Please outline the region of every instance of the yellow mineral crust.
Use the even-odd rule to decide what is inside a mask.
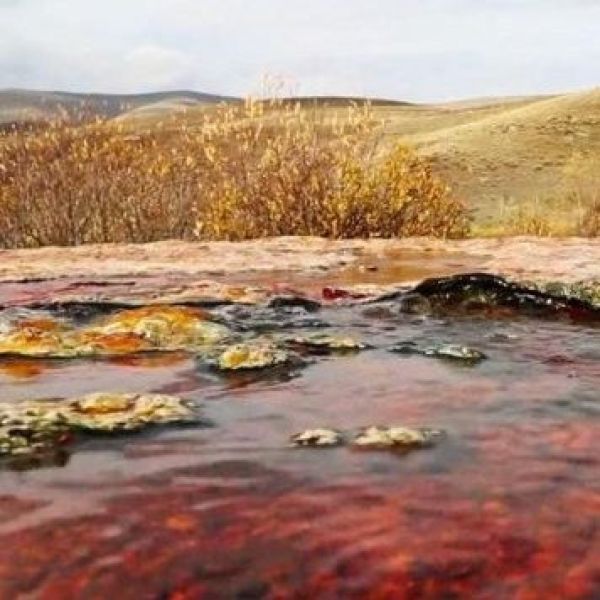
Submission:
[[[229,335],[226,327],[210,321],[207,313],[199,309],[186,307],[162,306],[148,306],[140,308],[122,311],[110,316],[89,330],[94,333],[109,334],[135,334],[152,343],[155,349],[162,350],[192,350],[221,342]]]
[[[165,424],[179,422],[192,422],[196,420],[196,415],[190,403],[178,397],[158,394],[147,394],[102,392],[90,394],[78,398],[55,400],[37,400],[15,403],[0,403],[0,425],[21,430],[28,429],[35,432],[42,432],[47,429],[62,428],[66,430],[83,430],[99,432],[133,431],[154,424]]]
[[[217,365],[220,370],[229,371],[259,369],[278,365],[287,361],[288,357],[287,353],[269,341],[256,341],[248,343],[242,343],[233,345],[228,348],[219,356]]]
[[[195,420],[195,415],[189,403],[177,397],[158,394],[141,394],[95,393],[67,402],[65,407],[59,410],[70,427],[81,428],[93,431],[103,431],[108,432],[122,430],[136,430],[152,424],[165,424],[177,422],[190,422]]]
[[[398,426],[387,427],[371,426],[361,432],[354,441],[354,445],[358,447],[369,448],[406,448],[427,446],[435,441],[435,439],[441,436],[442,432],[437,430],[422,428],[414,429]]]
[[[74,350],[78,356],[108,356],[125,355],[156,350],[151,342],[139,335],[131,333],[116,333],[108,334],[92,331],[83,331],[72,336],[72,340],[75,344]]]
[[[27,326],[22,328],[16,328],[0,335],[0,354],[10,354],[45,357],[50,356],[63,356],[65,353],[65,345],[62,332],[50,331]]]
[[[91,326],[80,329],[69,328],[65,323],[49,318],[29,318],[16,321],[0,332],[0,355],[19,355],[33,357],[68,358],[102,356],[119,356],[153,351],[200,350],[225,340],[230,332],[226,327],[210,321],[207,313],[199,309],[170,306],[150,306],[141,308],[121,311],[99,321]]]

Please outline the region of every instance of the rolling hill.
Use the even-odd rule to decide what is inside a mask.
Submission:
[[[444,104],[418,104],[389,100],[372,100],[373,111],[384,123],[383,142],[388,146],[398,142],[409,144],[432,161],[435,169],[474,210],[478,221],[485,224],[498,218],[499,206],[514,205],[559,194],[565,167],[575,154],[585,154],[600,158],[600,88],[589,91],[550,96],[476,99]],[[192,125],[202,119],[206,109],[219,102],[237,100],[223,96],[184,91],[164,92],[129,96],[8,90],[0,92],[0,122],[41,119],[57,114],[62,110],[74,110],[83,105],[105,117],[114,118],[131,130],[149,130],[172,115]],[[334,113],[363,98],[306,97],[297,99],[305,109]]]
[[[32,122],[51,119],[66,114],[75,114],[81,110],[104,117],[115,117],[123,113],[159,103],[173,103],[187,102],[194,104],[211,104],[234,99],[229,97],[190,91],[174,91],[127,95],[111,94],[89,94],[54,91],[40,91],[16,89],[0,90],[0,125],[5,125],[12,123]]]
[[[526,199],[542,198],[560,194],[566,165],[576,154],[600,157],[600,88],[587,92],[521,101],[508,105],[491,106],[483,110],[470,109],[442,114],[438,108],[428,119],[423,113],[412,120],[412,125],[404,125],[399,115],[390,115],[389,131],[393,135],[417,148],[420,153],[432,159],[440,173],[450,181],[457,192],[464,197],[485,216],[493,212],[499,201],[522,201]]]

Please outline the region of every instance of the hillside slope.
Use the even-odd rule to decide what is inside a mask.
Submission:
[[[565,167],[575,154],[600,157],[600,88],[584,93],[570,94],[504,107],[487,113],[467,115],[463,110],[456,119],[448,118],[447,126],[427,127],[423,115],[415,117],[411,126],[403,127],[401,121],[392,115],[389,127],[398,138],[416,147],[420,153],[432,159],[440,173],[450,181],[458,193],[463,196],[484,215],[492,213],[499,201],[521,201],[560,193]]]

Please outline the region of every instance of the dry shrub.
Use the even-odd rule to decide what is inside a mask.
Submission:
[[[511,217],[508,222],[506,228],[510,235],[524,235],[546,237],[552,236],[553,231],[552,224],[540,206],[540,201],[537,199],[530,203],[527,203],[517,209],[516,214]]]
[[[587,208],[583,216],[580,228],[580,234],[587,237],[600,237],[600,201],[592,204]]]
[[[177,154],[167,155],[168,148],[160,148],[152,137],[126,136],[104,122],[79,127],[63,123],[52,125],[41,134],[19,135],[5,141],[4,147],[0,147],[0,226],[3,246],[16,247],[55,245],[74,245],[93,242],[140,242],[173,237],[184,237],[189,230],[189,212],[192,208],[191,199],[196,192],[190,173]]]
[[[334,115],[328,111],[304,109],[294,102],[276,101],[226,105],[205,112],[200,123],[193,126],[178,117],[147,132],[131,134],[115,123],[97,121],[86,124],[54,123],[42,131],[10,133],[0,137],[0,229],[4,247],[82,244],[96,242],[143,242],[170,238],[239,240],[272,235],[320,235],[334,238],[421,235],[456,237],[467,233],[468,215],[463,204],[451,196],[448,188],[433,175],[428,164],[403,146],[384,156],[378,150],[378,127],[368,106],[355,105]]]

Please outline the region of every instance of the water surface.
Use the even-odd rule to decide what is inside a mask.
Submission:
[[[520,318],[434,317],[401,314],[392,304],[381,307],[330,307],[309,315],[296,308],[269,315],[254,308],[233,323],[237,327],[271,329],[285,323],[347,333],[371,345],[372,349],[353,355],[312,357],[303,368],[221,376],[203,367],[193,356],[180,353],[101,360],[56,361],[12,358],[0,361],[0,383],[4,400],[20,401],[34,397],[67,396],[106,390],[159,392],[180,395],[197,403],[213,426],[173,428],[141,434],[84,440],[58,460],[31,470],[0,470],[0,597],[5,598],[220,598],[596,598],[600,596],[600,409],[600,348],[598,328],[569,322]],[[409,453],[355,451],[350,446],[324,450],[289,448],[288,436],[308,428],[328,426],[352,432],[372,424],[436,427],[448,433],[436,446]],[[484,351],[489,359],[476,365],[390,353],[392,345],[404,341],[461,343]],[[231,321],[235,308],[216,309],[216,313]]]

